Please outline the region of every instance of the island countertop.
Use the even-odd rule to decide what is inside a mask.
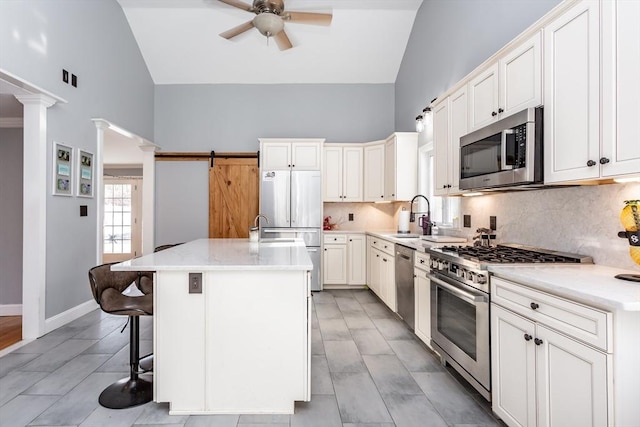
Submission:
[[[195,270],[199,271],[232,270],[313,270],[313,265],[302,240],[290,241],[251,242],[247,239],[199,239],[151,254],[136,258],[114,265],[112,269],[118,271],[182,271]]]

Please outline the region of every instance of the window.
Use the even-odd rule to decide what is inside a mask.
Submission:
[[[139,200],[138,181],[130,179],[105,179],[104,188],[103,248],[103,262],[109,262],[129,259],[140,253],[140,234],[138,221],[139,211]]]
[[[452,227],[453,223],[453,219],[460,216],[460,199],[455,197],[442,197],[434,196],[434,181],[435,159],[433,147],[433,143],[430,142],[419,148],[419,193],[424,195],[429,199],[431,210],[431,221],[436,223],[439,226]],[[417,210],[427,212],[427,205],[425,201],[421,199]]]

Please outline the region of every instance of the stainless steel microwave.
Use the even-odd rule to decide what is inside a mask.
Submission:
[[[542,151],[542,128],[543,106],[524,110],[493,123],[460,138],[460,189],[469,190],[474,190],[543,184]]]

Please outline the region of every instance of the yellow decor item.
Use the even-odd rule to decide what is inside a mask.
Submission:
[[[625,231],[617,233],[619,237],[628,239],[630,247],[629,250],[631,258],[636,264],[640,265],[640,200],[627,200],[623,209],[620,215],[620,220],[625,230]],[[636,274],[622,274],[614,276],[620,279],[640,282],[640,275]]]

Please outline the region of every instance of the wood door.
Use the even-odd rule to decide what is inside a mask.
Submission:
[[[215,158],[214,165],[209,171],[209,238],[247,238],[249,234],[249,229],[253,224],[259,208],[259,170],[257,158]]]

